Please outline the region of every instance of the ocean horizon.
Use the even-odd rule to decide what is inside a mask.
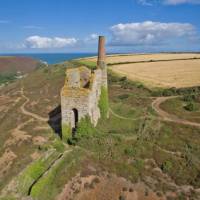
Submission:
[[[6,53],[4,54],[0,53],[0,56],[13,56],[26,57],[30,57],[39,61],[44,62],[50,65],[51,64],[55,64],[60,63],[74,59],[83,58],[88,57],[97,56],[97,53]],[[199,51],[194,52],[190,51],[175,52],[171,51],[168,51],[164,52],[128,52],[124,53],[120,52],[112,53],[107,53],[107,55],[116,54],[133,54],[131,53],[137,54],[162,53],[200,53]]]
[[[95,56],[98,54],[92,53],[13,53],[9,54],[0,54],[0,56],[15,56],[26,57],[30,57],[39,60],[43,62],[45,62],[49,64],[54,64],[59,63],[70,60],[75,59],[87,57]]]

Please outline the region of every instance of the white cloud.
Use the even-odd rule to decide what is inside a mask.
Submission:
[[[95,34],[91,34],[90,37],[90,38],[95,40],[98,39],[98,34],[94,33]]]
[[[31,48],[36,48],[40,49],[45,48],[62,48],[71,46],[75,46],[77,44],[78,40],[75,38],[66,38],[56,37],[52,38],[48,37],[32,36],[31,36],[27,38],[25,42],[26,47]]]
[[[152,6],[155,2],[152,0],[138,0],[139,4],[141,4],[145,6]]]
[[[98,34],[94,33],[91,34],[87,37],[85,38],[85,42],[96,42],[98,39]]]
[[[187,4],[200,4],[200,0],[137,0],[138,3],[145,6],[152,6],[156,4],[171,5]]]
[[[185,4],[200,4],[200,0],[164,0],[164,4],[172,5]]]
[[[111,27],[112,38],[111,39],[111,45],[119,46],[136,45],[154,45],[152,44],[159,45],[169,43],[175,39],[179,39],[178,40],[182,39],[187,40],[197,35],[195,28],[192,24],[186,23],[163,23],[159,22],[145,21],[146,22],[136,23],[118,24]]]

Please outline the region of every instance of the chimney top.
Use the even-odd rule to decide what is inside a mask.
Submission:
[[[99,36],[98,52],[98,63],[101,62],[105,62],[106,53],[105,52],[105,37],[103,36]]]

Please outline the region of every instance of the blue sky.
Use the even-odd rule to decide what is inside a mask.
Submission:
[[[105,35],[107,38],[107,50],[110,52],[140,52],[163,51],[200,51],[200,0],[98,0],[6,0],[0,0],[1,4],[0,11],[0,53],[31,52],[96,52],[97,35]]]

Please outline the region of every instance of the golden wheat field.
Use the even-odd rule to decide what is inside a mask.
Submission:
[[[120,74],[128,77],[129,79],[142,82],[147,86],[150,87],[166,87],[164,88],[173,87],[180,88],[185,87],[200,86],[200,60],[198,59],[196,60],[191,60],[169,61],[156,62],[142,63],[135,63],[129,64],[115,65],[111,67],[113,71]]]
[[[159,54],[133,54],[115,55],[111,55],[107,56],[107,63],[109,64],[118,63],[131,62],[135,62],[155,60],[166,60],[181,59],[198,58],[200,58],[200,54],[196,53],[161,53]],[[96,62],[97,58],[95,57],[91,57],[91,58],[84,59],[88,61],[92,61]]]

